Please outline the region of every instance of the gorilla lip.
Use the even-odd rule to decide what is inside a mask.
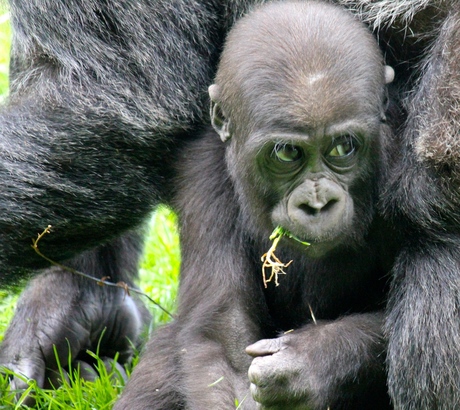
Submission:
[[[268,239],[273,240],[278,236],[282,237],[283,236],[287,237],[296,241],[306,246],[310,246],[310,242],[303,241],[296,236],[294,235],[286,229],[280,226],[277,226]]]
[[[273,242],[269,250],[261,257],[262,265],[262,275],[265,289],[267,287],[267,283],[272,281],[273,278],[275,282],[275,286],[279,286],[278,275],[287,273],[283,269],[287,267],[293,262],[292,260],[287,263],[283,263],[274,253],[280,239],[284,236],[299,242],[305,246],[309,246],[310,244],[301,240],[292,234],[287,230],[281,226],[277,226],[272,233],[269,238]],[[266,268],[270,268],[271,270],[270,276],[267,278],[266,272]]]

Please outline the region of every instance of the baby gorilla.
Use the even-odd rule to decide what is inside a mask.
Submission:
[[[391,82],[394,70],[384,65],[381,53],[369,30],[340,7],[318,2],[287,2],[267,4],[238,22],[230,33],[222,55],[215,83],[210,88],[212,123],[220,138],[208,131],[186,149],[178,172],[176,208],[180,218],[183,253],[178,315],[174,323],[156,332],[116,408],[121,409],[231,409],[238,403],[241,409],[382,409],[390,406],[386,393],[385,354],[381,309],[386,293],[384,277],[393,263],[390,248],[395,236],[376,213],[379,187],[385,175],[383,167],[385,124],[385,84]],[[277,225],[289,233],[279,243],[276,252],[281,261],[293,261],[278,282],[264,285],[261,257],[270,246],[268,238]],[[308,247],[294,238],[311,243]]]

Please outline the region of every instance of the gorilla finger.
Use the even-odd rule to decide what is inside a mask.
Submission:
[[[270,360],[270,357],[256,357],[252,362],[248,370],[248,377],[250,382],[255,384],[260,387],[265,387],[269,385],[271,380],[275,378],[276,370],[273,360]]]
[[[83,361],[78,360],[74,362],[75,366],[75,367],[79,366],[80,377],[85,380],[88,381],[95,381],[99,376],[98,372],[96,370],[93,366],[88,363],[84,361]]]
[[[107,357],[103,357],[102,360],[106,369],[109,374],[111,374],[111,379],[112,381],[116,381],[117,379],[124,384],[127,382],[128,378],[125,368],[117,361],[113,360],[114,359]]]
[[[253,357],[270,355],[278,352],[284,348],[283,345],[282,340],[277,338],[278,339],[263,339],[245,348],[246,353]]]
[[[277,395],[276,389],[272,389],[271,387],[261,387],[251,383],[250,390],[253,399],[258,403],[258,409],[272,409],[278,408],[272,406],[276,406],[277,399],[278,393]]]
[[[0,370],[4,373],[9,373],[11,376],[10,388],[14,390],[26,390],[29,386],[28,380],[35,380],[38,387],[43,387],[45,377],[44,376],[44,363],[42,359],[36,358],[35,359],[29,358],[23,358],[14,363],[8,363],[0,365]]]
[[[260,389],[256,384],[252,383],[251,382],[250,388],[250,392],[254,400],[258,403],[260,403],[261,398],[261,394]]]
[[[56,389],[61,386],[65,384],[69,384],[70,382],[69,375],[67,371],[63,369],[59,370],[61,371],[55,370],[50,370],[46,372],[46,375],[43,388],[48,389]]]
[[[4,365],[0,365],[0,373],[8,376],[9,388],[9,392],[13,393],[18,404],[33,407],[35,404],[35,398],[28,391],[31,383],[35,383],[35,379],[29,375],[33,374],[30,366],[25,366],[22,360],[21,364],[11,365],[12,364]],[[43,388],[43,377],[39,377],[41,382],[39,386]]]
[[[110,378],[113,382],[118,381],[123,385],[127,382],[128,378],[125,370],[123,366],[116,361],[111,358],[107,357],[102,357],[101,362],[105,370],[100,369],[97,365],[93,365],[81,360],[77,360],[73,363],[75,368],[79,367],[79,373],[81,378],[87,381],[95,381],[101,375],[101,371],[106,371]]]

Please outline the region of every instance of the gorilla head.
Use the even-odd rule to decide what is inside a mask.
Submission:
[[[334,6],[312,2],[306,3],[275,4],[261,10],[249,20],[242,19],[228,37],[214,85],[209,88],[213,124],[223,141],[230,140],[227,152],[227,163],[251,230],[260,231],[260,226],[265,231],[280,225],[296,236],[313,244],[307,251],[312,256],[321,256],[331,249],[345,243],[349,245],[361,241],[372,216],[372,210],[367,208],[374,202],[375,184],[375,172],[379,164],[379,138],[384,117],[385,85],[393,80],[393,70],[385,65],[377,43],[365,26]]]

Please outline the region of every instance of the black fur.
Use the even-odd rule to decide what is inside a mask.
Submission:
[[[233,21],[256,2],[251,0],[205,1],[107,1],[11,0],[14,35],[12,52],[11,97],[0,116],[0,176],[3,188],[0,198],[0,274],[3,285],[44,264],[30,249],[30,239],[50,223],[55,231],[43,241],[43,249],[51,257],[62,260],[115,237],[143,221],[153,205],[163,198],[168,199],[172,163],[183,140],[207,120],[206,88],[211,82],[224,36]],[[396,81],[390,94],[392,107],[388,119],[405,143],[404,150],[388,157],[394,175],[382,198],[382,210],[404,233],[400,256],[393,270],[394,278],[386,324],[389,341],[388,365],[390,394],[397,409],[455,409],[460,399],[456,362],[459,355],[458,280],[458,174],[456,156],[457,95],[454,91],[458,86],[458,2],[454,0],[387,1],[383,0],[337,0],[371,24],[389,63],[396,69]],[[30,339],[19,337],[15,344],[24,343],[24,352]],[[88,285],[74,291],[92,293]],[[17,333],[28,324],[17,322]],[[36,307],[32,300],[26,308],[33,311]]]
[[[29,240],[51,223],[54,233],[44,238],[42,245],[49,257],[62,260],[117,236],[143,222],[159,199],[169,198],[170,186],[165,182],[171,174],[170,164],[175,160],[176,144],[193,129],[195,123],[202,123],[207,113],[206,86],[210,83],[223,31],[222,16],[225,5],[192,1],[128,2],[112,3],[88,1],[39,1],[12,1],[11,11],[14,34],[12,50],[11,97],[1,116],[1,177],[4,182],[0,204],[1,255],[0,260],[2,282],[16,278],[19,270],[44,266],[44,262],[31,251]]]

